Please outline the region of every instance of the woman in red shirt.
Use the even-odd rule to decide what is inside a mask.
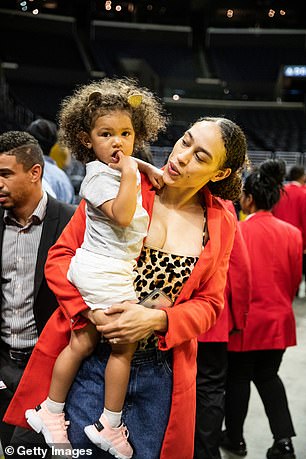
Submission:
[[[247,220],[238,223],[246,244],[251,264],[252,287],[250,307],[246,327],[241,333],[231,335],[229,341],[229,351],[225,414],[226,431],[223,436],[221,446],[241,456],[247,455],[246,447],[243,437],[243,426],[247,413],[250,394],[250,383],[253,381],[263,402],[274,440],[273,446],[267,452],[267,459],[295,459],[291,438],[295,435],[284,387],[278,373],[285,349],[296,344],[296,329],[292,303],[301,278],[302,264],[302,239],[301,232],[293,226],[274,217],[271,212],[273,205],[279,200],[285,169],[283,161],[269,160],[261,165],[258,171],[253,172],[246,178],[241,199],[242,211],[248,215]]]

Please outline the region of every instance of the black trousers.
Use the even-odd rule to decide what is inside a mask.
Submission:
[[[210,342],[204,343],[198,342],[197,369],[197,384],[196,407],[196,423],[194,453],[194,459],[221,459],[219,448],[221,431],[224,414],[225,391],[227,367],[227,343],[223,342]]]
[[[265,410],[274,439],[277,440],[283,438],[295,436],[295,433],[288,405],[285,389],[278,373],[284,352],[284,350],[264,350],[260,351],[240,352],[228,352],[228,373],[226,391],[225,416],[225,424],[228,435],[233,442],[239,442],[243,437],[243,426],[247,415],[251,386],[251,380],[256,387],[264,406]]]
[[[41,446],[45,451],[47,447],[42,435],[30,430],[21,428],[2,422],[2,419],[11,400],[15,392],[24,370],[26,364],[18,363],[10,358],[8,351],[4,349],[0,349],[0,379],[1,383],[0,394],[0,437],[5,459],[12,459],[24,457],[24,448],[29,447],[33,450],[34,446]],[[14,447],[14,454],[6,454],[5,449],[12,446]],[[35,451],[35,456],[44,457]],[[49,452],[47,457],[52,457]],[[13,450],[7,449],[8,452]]]

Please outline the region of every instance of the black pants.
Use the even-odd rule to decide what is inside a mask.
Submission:
[[[47,447],[42,435],[38,434],[31,430],[21,428],[2,422],[2,419],[11,400],[15,392],[24,370],[26,364],[18,363],[12,360],[6,350],[2,349],[0,351],[0,380],[6,387],[0,389],[0,437],[5,459],[12,459],[24,457],[24,447],[29,447],[33,449],[34,446],[40,446],[46,449]],[[14,454],[5,454],[5,449],[13,444],[15,452]],[[40,457],[40,454],[35,454],[36,457]],[[18,447],[20,447],[18,455]]]
[[[195,447],[194,459],[221,459],[219,448],[221,431],[224,414],[225,386],[226,382],[227,362],[227,343],[210,342],[204,343],[198,342],[197,370],[197,381],[196,414]]]
[[[243,427],[247,414],[250,395],[250,384],[252,380],[256,387],[264,406],[265,411],[270,425],[271,431],[275,440],[283,438],[295,436],[294,428],[289,410],[285,389],[283,384],[278,375],[279,368],[284,354],[284,350],[265,350],[261,351],[239,352],[228,352],[228,373],[226,391],[225,416],[225,424],[228,435],[233,442],[239,442],[243,437]]]

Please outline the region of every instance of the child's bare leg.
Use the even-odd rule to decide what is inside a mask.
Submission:
[[[50,444],[64,444],[71,449],[67,434],[67,424],[65,423],[64,410],[65,400],[70,387],[81,363],[84,358],[91,354],[99,339],[100,335],[96,330],[95,325],[90,323],[85,328],[72,332],[69,344],[60,354],[57,359],[53,370],[49,395],[45,401],[44,401],[34,409],[29,409],[25,411],[25,416],[29,425],[37,432],[42,432],[47,443]]]
[[[98,421],[91,425],[86,426],[84,429],[85,433],[90,440],[100,448],[108,451],[116,457],[125,458],[132,458],[133,454],[133,450],[128,440],[128,432],[126,427],[121,421],[122,410],[129,380],[131,361],[137,346],[137,343],[125,345],[121,344],[112,345],[112,351],[108,360],[105,371],[105,396],[104,409]]]
[[[112,351],[106,366],[105,375],[105,408],[111,411],[118,412],[122,410],[128,385],[130,373],[130,367],[131,361],[137,346],[136,342],[131,344],[121,344],[112,345]]]
[[[92,353],[100,338],[100,334],[98,333],[94,324],[90,323],[87,326],[79,330],[72,331],[70,341],[69,343],[58,356],[53,369],[52,377],[48,398],[55,402],[61,403],[65,402],[68,392],[80,366],[83,360]]]

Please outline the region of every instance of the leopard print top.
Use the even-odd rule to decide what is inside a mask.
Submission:
[[[134,283],[136,293],[140,301],[157,288],[163,291],[174,302],[178,296],[185,282],[189,277],[199,257],[185,256],[181,256],[167,253],[157,249],[144,246],[142,250],[135,270],[137,274]],[[137,350],[143,350],[150,349],[157,346],[158,339],[156,335],[152,334],[139,342]]]

